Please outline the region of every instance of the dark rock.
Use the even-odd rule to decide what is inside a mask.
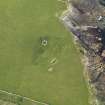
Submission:
[[[83,53],[88,60],[87,68],[88,78],[90,86],[92,85],[96,91],[97,92],[93,94],[95,95],[97,101],[94,102],[96,102],[95,105],[99,105],[97,103],[98,100],[100,104],[101,105],[105,105],[105,52],[104,54],[105,50],[105,0],[68,0],[68,4],[70,5],[68,9],[68,12],[62,16],[63,24],[64,22],[65,26],[76,36],[73,38],[77,37],[79,43],[85,51],[85,53]]]

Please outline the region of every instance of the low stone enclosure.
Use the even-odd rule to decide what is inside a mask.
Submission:
[[[81,47],[83,55],[84,63],[85,67],[85,71],[84,75],[88,84],[89,89],[91,96],[90,100],[91,98],[90,104],[93,105],[105,105],[105,0],[67,0],[66,5],[67,3],[67,11],[65,11],[61,17],[61,21],[62,21],[66,28],[72,32],[76,43],[78,43]]]
[[[0,90],[0,105],[48,105],[48,104],[37,101],[31,99],[26,97],[15,94],[7,92],[7,91]]]

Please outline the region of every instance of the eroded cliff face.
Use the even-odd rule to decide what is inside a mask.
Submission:
[[[105,0],[68,0],[67,3],[68,9],[63,15],[61,18],[65,26],[72,32],[76,39],[76,42],[78,42],[84,50],[84,54],[86,63],[85,64],[86,68],[85,72],[89,86],[90,90],[91,88],[92,99],[91,104],[94,105],[105,105]],[[96,98],[93,98],[94,97]]]

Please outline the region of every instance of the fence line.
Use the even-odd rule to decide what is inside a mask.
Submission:
[[[50,105],[48,104],[43,102],[37,101],[27,97],[15,94],[16,93],[11,93],[7,91],[1,90],[0,91],[1,92],[5,94],[11,95],[12,96],[16,96],[18,99],[18,97],[22,97],[24,99],[31,102],[36,103],[43,105]]]

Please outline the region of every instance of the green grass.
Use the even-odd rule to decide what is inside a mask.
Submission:
[[[7,102],[0,100],[0,105],[17,105],[9,102]]]
[[[18,94],[43,102],[48,103],[52,105],[88,105],[88,94],[87,90],[86,85],[83,78],[83,68],[81,65],[78,52],[77,51],[70,35],[70,34],[59,21],[59,19],[55,16],[57,12],[60,13],[65,7],[65,5],[60,3],[56,0],[1,0],[0,3],[0,89],[1,89]],[[44,47],[41,44],[41,39],[45,39],[44,38],[48,40],[48,45]],[[56,57],[56,63],[52,64],[49,62]],[[48,68],[53,68],[53,72],[48,72]]]

